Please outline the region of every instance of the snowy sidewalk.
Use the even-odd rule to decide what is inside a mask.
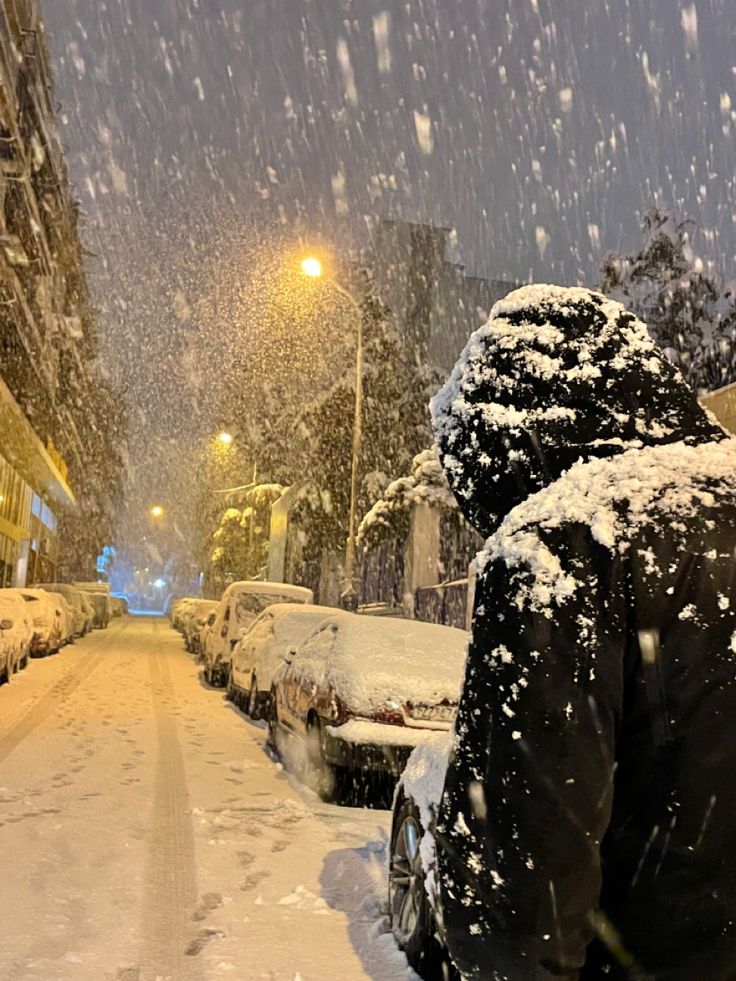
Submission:
[[[133,618],[114,622],[107,632],[95,633],[52,658],[37,662],[0,691],[0,899],[5,916],[0,973],[4,981],[200,981],[219,978],[280,981],[403,981],[414,976],[386,930],[380,907],[385,895],[385,850],[390,814],[327,806],[282,771],[264,750],[265,730],[248,722],[216,691],[206,688],[168,621]]]

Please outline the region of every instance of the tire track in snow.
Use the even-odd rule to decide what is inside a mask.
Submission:
[[[107,651],[119,640],[120,630],[111,635],[105,636],[93,649],[79,658],[65,675],[43,694],[0,738],[0,764],[18,747],[18,745],[66,702],[79,686],[86,681],[106,656]]]
[[[157,651],[149,660],[158,747],[152,818],[146,863],[143,921],[142,981],[169,979],[177,981],[199,981],[204,977],[199,961],[186,951],[192,940],[192,917],[198,901],[195,866],[194,843],[184,762],[175,715],[175,695],[166,656]]]

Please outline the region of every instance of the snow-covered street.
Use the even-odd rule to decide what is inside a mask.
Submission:
[[[283,771],[265,750],[265,730],[249,722],[218,691],[206,687],[167,619],[140,617],[118,620],[52,657],[34,662],[0,690],[0,848],[3,856],[0,898],[4,916],[0,977],[7,981],[198,981],[213,978],[325,981],[368,978],[390,981],[415,977],[396,948],[381,911],[385,893],[385,849],[390,817],[388,812],[340,808],[324,804]]]

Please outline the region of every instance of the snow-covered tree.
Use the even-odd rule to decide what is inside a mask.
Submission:
[[[688,229],[692,223],[685,221],[677,223],[664,211],[653,207],[645,213],[642,222],[643,245],[634,256],[607,255],[602,264],[601,291],[622,303],[647,324],[653,337],[670,359],[678,365],[687,381],[699,391],[711,390],[733,381],[736,374],[734,335],[736,331],[736,309],[733,290],[722,286],[717,277],[706,271],[702,259],[694,254]]]
[[[436,375],[426,364],[418,363],[414,350],[391,323],[389,312],[375,290],[370,270],[364,267],[359,273],[359,304],[363,316],[364,350],[362,441],[359,462],[358,521],[389,482],[391,474],[408,472],[414,456],[431,442],[427,403],[438,385]],[[348,367],[325,393],[302,410],[293,426],[291,443],[293,480],[303,480],[298,507],[293,516],[305,533],[305,556],[309,555],[311,542],[315,550],[344,548],[348,527],[355,390],[354,369]]]
[[[213,535],[214,546],[211,555],[211,563],[216,577],[222,582],[239,580],[246,578],[247,549],[247,536],[242,524],[242,512],[236,508],[228,508],[223,515],[218,528]]]

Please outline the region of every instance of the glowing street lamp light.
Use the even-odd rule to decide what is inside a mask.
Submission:
[[[150,513],[151,517],[155,518],[159,518],[163,516],[164,510],[161,505],[153,505],[150,509]]]
[[[307,256],[301,260],[301,269],[306,275],[313,278],[320,277],[323,271],[321,262],[315,256]]]
[[[222,445],[226,446],[230,446],[233,442],[234,438],[232,434],[226,431],[223,431],[219,433],[217,438]]]
[[[333,277],[329,277],[330,284],[350,305],[356,321],[356,377],[352,450],[350,499],[348,523],[348,535],[346,543],[344,571],[344,587],[341,596],[341,604],[346,610],[357,610],[358,600],[354,575],[356,539],[356,518],[358,487],[358,473],[362,439],[362,402],[363,348],[363,314],[359,305],[354,296]],[[322,276],[323,270],[321,262],[315,256],[307,256],[301,260],[301,268],[304,274],[313,278]]]

